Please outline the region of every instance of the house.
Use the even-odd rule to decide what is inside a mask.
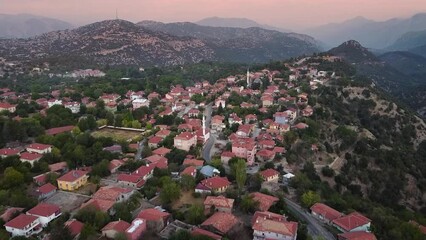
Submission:
[[[117,187],[109,186],[105,186],[107,187],[101,187],[98,191],[94,193],[92,197],[93,199],[97,199],[108,200],[116,202],[121,202],[126,201],[133,195],[134,191],[133,189]]]
[[[56,135],[67,132],[71,132],[74,128],[74,126],[70,125],[68,126],[59,127],[55,128],[47,129],[46,132],[47,135],[55,136]]]
[[[253,128],[253,125],[249,124],[244,124],[239,126],[237,131],[236,134],[241,137],[249,137],[252,132]]]
[[[231,141],[232,145],[232,153],[234,153],[236,157],[243,158],[247,160],[248,165],[252,165],[254,163],[254,159],[256,151],[256,144],[253,138],[237,138],[233,141]]]
[[[39,218],[35,216],[25,214],[21,214],[15,218],[4,224],[6,231],[12,234],[12,237],[19,236],[29,237],[29,236],[40,233],[42,231],[42,227],[40,223]]]
[[[110,239],[114,239],[117,234],[120,233],[124,233],[125,235],[125,231],[130,227],[130,224],[128,222],[121,220],[117,221],[114,221],[109,223],[101,229],[102,236],[106,237]]]
[[[361,214],[357,212],[354,212],[350,214],[333,220],[332,222],[335,227],[342,232],[349,232],[364,231],[368,232],[370,228],[371,224],[371,220]]]
[[[225,151],[223,152],[222,152],[221,156],[221,160],[222,164],[227,165],[228,165],[229,160],[231,160],[234,156],[235,158],[235,154],[229,151]]]
[[[130,174],[119,174],[117,177],[117,181],[119,185],[123,186],[130,187],[137,189],[139,189],[144,185],[145,181],[143,178],[143,176],[135,174],[136,175]]]
[[[197,169],[201,169],[201,168],[204,164],[204,160],[191,159],[187,158],[188,159],[185,159],[182,165],[185,166],[193,166],[197,168]]]
[[[252,219],[253,239],[256,240],[274,239],[281,240],[297,240],[297,233],[298,223],[296,222],[287,221],[285,217],[281,215],[269,212],[256,212]]]
[[[189,132],[182,132],[174,138],[174,146],[178,149],[186,151],[189,151],[191,147],[195,146],[197,143],[197,137],[196,135]]]
[[[284,112],[277,112],[273,115],[274,117],[274,119],[275,123],[282,124],[287,124],[289,120],[289,118],[288,113]]]
[[[250,114],[246,115],[245,119],[245,123],[248,124],[252,124],[256,122],[257,122],[257,116],[254,114]]]
[[[52,183],[48,183],[36,189],[36,194],[37,192],[38,198],[39,200],[43,199],[48,198],[53,195],[57,191],[57,187],[51,184]]]
[[[224,123],[224,121],[225,117],[220,115],[216,115],[211,118],[211,126],[212,130],[217,132],[221,132],[226,126]]]
[[[209,165],[205,165],[207,166],[203,166],[200,170],[200,172],[205,178],[209,178],[220,175],[220,171],[217,169]]]
[[[72,191],[76,190],[87,183],[88,177],[87,172],[88,174],[88,172],[80,170],[73,170],[58,178],[57,181],[59,189],[68,191]]]
[[[99,199],[93,199],[93,198],[88,201],[84,203],[80,206],[80,209],[84,209],[86,208],[93,209],[112,215],[115,213],[113,207],[115,203],[115,201]]]
[[[240,224],[239,220],[233,214],[224,212],[216,212],[210,217],[201,224],[201,227],[206,230],[213,231],[211,232],[216,233],[222,235],[228,234]]]
[[[70,234],[75,238],[73,239],[78,239],[79,236],[84,226],[85,225],[81,222],[75,219],[71,219],[73,220],[69,220],[63,224],[65,225],[63,226],[67,227],[70,232]]]
[[[208,239],[216,240],[220,240],[223,238],[220,235],[212,233],[212,232],[196,227],[194,227],[191,232],[191,236],[204,236],[210,238]]]
[[[59,206],[52,204],[44,203],[40,203],[33,208],[27,211],[26,214],[29,215],[37,217],[42,227],[46,227],[50,222],[57,218],[61,215],[61,211],[59,207]]]
[[[258,145],[260,149],[273,149],[275,146],[275,141],[273,140],[263,139],[259,141],[258,140]]]
[[[62,100],[55,99],[52,99],[48,100],[48,108],[50,108],[56,105],[62,105]]]
[[[187,175],[188,175],[195,178],[197,173],[197,171],[196,167],[192,166],[189,166],[185,168],[180,174],[180,176]]]
[[[155,155],[157,155],[165,157],[167,153],[171,152],[171,149],[165,148],[166,147],[161,147],[159,148],[154,150],[151,152]]]
[[[13,217],[20,213],[24,211],[24,208],[11,207],[7,207],[4,212],[0,215],[0,219],[6,222],[10,221]]]
[[[26,151],[30,153],[34,153],[43,154],[51,153],[52,150],[52,146],[51,145],[36,143],[32,143],[34,144],[31,144],[26,147]]]
[[[272,161],[275,157],[276,153],[274,151],[266,149],[260,149],[256,154],[256,156],[258,160],[263,162]]]
[[[5,111],[9,111],[7,112],[14,113],[16,110],[16,105],[14,105],[4,102],[0,102],[0,112]]]
[[[315,203],[310,209],[313,216],[328,224],[331,224],[332,221],[339,218],[343,216],[344,215],[340,212],[322,203]]]
[[[143,98],[137,98],[139,99],[135,99],[132,101],[132,105],[133,109],[137,109],[143,107],[149,107],[150,103],[151,102],[147,99]]]
[[[66,162],[57,162],[59,163],[50,164],[49,167],[50,172],[55,173],[62,173],[68,171],[68,166]]]
[[[118,144],[113,144],[115,145],[105,147],[104,146],[103,151],[107,151],[111,153],[115,153],[122,154],[123,152],[122,150],[122,146]]]
[[[226,102],[222,97],[218,97],[215,101],[215,104],[216,108],[222,107],[223,108],[227,107],[226,106]]]
[[[37,153],[33,153],[25,152],[21,154],[20,155],[20,161],[23,162],[27,162],[31,164],[32,167],[34,164],[34,162],[36,162],[42,158],[44,156],[42,155]]]
[[[269,182],[278,182],[279,178],[279,172],[273,169],[267,169],[263,171],[262,171],[259,173],[263,180]]]
[[[125,230],[125,234],[128,240],[136,240],[141,239],[142,234],[147,230],[147,224],[146,220],[138,218],[137,218],[133,220],[129,227]]]
[[[216,193],[222,193],[226,191],[226,190],[230,185],[231,184],[226,177],[222,177],[216,176],[217,177],[208,178],[201,181],[201,185]]]
[[[167,129],[163,129],[159,131],[154,135],[162,138],[164,138],[170,135],[171,131]]]
[[[137,218],[143,219],[147,221],[146,223],[148,229],[153,230],[159,232],[166,226],[171,222],[171,216],[169,213],[165,212],[159,210],[154,208],[149,208],[151,209],[146,209],[141,211],[137,216]]]
[[[162,138],[158,136],[155,136],[151,137],[148,141],[148,146],[152,148],[158,148],[159,144],[159,143],[163,141],[163,138]]]
[[[254,192],[249,195],[252,196],[254,201],[259,203],[257,209],[261,211],[268,211],[270,207],[274,205],[275,203],[279,201],[280,200],[276,197],[265,194],[258,192]]]
[[[71,110],[71,112],[75,114],[80,112],[81,104],[78,102],[65,102],[67,103],[63,103],[64,107]]]
[[[272,106],[274,102],[274,98],[270,95],[264,95],[261,97],[262,105],[262,106],[266,108]]]
[[[111,173],[113,173],[117,172],[120,167],[125,164],[125,161],[124,160],[114,159],[110,161],[108,168]]]
[[[223,196],[207,196],[204,202],[205,211],[208,215],[211,211],[223,212],[230,213],[232,212],[233,205],[234,203],[234,199],[227,198]]]
[[[11,156],[18,156],[20,155],[20,151],[19,149],[3,148],[4,149],[0,149],[0,157],[3,158]]]
[[[357,232],[350,232],[346,233],[338,234],[338,240],[377,240],[376,236],[372,233],[368,232],[359,231]]]

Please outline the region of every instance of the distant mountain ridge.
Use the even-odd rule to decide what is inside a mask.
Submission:
[[[398,19],[396,18],[380,22],[371,20],[361,17],[354,18],[340,23],[333,23],[308,29],[303,32],[331,46],[335,46],[343,42],[354,39],[360,42],[364,47],[382,49],[391,45],[404,34],[408,32],[425,30],[426,26],[426,13],[420,13],[406,19]]]
[[[61,20],[27,14],[10,15],[8,14],[0,14],[0,38],[24,38],[31,37],[45,33],[58,30],[63,30],[73,28],[73,26],[69,23]]]
[[[319,44],[311,37],[306,35],[293,33],[286,33],[254,27],[250,28],[214,27],[203,26],[188,22],[172,23],[164,23],[152,21],[141,21],[138,25],[156,32],[160,32],[181,37],[191,37],[204,40],[210,46],[215,50],[217,59],[222,61],[239,62],[266,62],[273,60],[285,59],[311,53],[316,52],[320,49]]]
[[[22,60],[31,61],[52,58],[61,59],[74,57],[103,65],[129,65],[162,66],[180,65],[205,61],[213,61],[251,63],[260,63],[275,60],[280,60],[321,51],[312,37],[293,33],[289,34],[258,28],[218,28],[201,26],[191,23],[180,23],[166,24],[154,22],[145,22],[138,25],[124,20],[108,20],[91,24],[71,30],[56,31],[43,34],[39,36],[27,39],[8,39],[0,40],[0,55],[10,60]]]
[[[228,18],[214,17],[210,17],[194,22],[194,23],[198,25],[214,27],[221,27],[242,28],[247,28],[256,27],[265,29],[269,30],[273,30],[287,33],[292,31],[288,29],[273,26],[265,24],[261,24],[253,20],[245,18]]]

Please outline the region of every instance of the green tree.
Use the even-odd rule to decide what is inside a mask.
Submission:
[[[204,210],[204,206],[200,204],[193,204],[188,210],[185,217],[186,222],[187,222],[190,224],[196,225],[200,224],[204,221],[205,217]]]
[[[235,174],[237,185],[240,193],[243,188],[244,188],[247,178],[246,167],[246,163],[244,159],[239,159],[235,164]]]
[[[181,191],[180,186],[174,182],[172,181],[166,181],[168,182],[164,183],[162,189],[160,193],[160,199],[163,204],[168,204],[178,199],[179,199]]]
[[[301,201],[304,207],[309,208],[316,203],[320,202],[321,200],[320,196],[315,192],[313,191],[307,191],[309,192],[305,192],[301,197]]]
[[[16,170],[12,167],[7,167],[4,172],[3,185],[7,188],[12,188],[21,186],[24,182],[24,175],[20,172]]]
[[[194,177],[190,176],[190,175],[185,174],[181,177],[180,181],[182,188],[186,191],[193,190],[195,186],[196,183]]]
[[[241,210],[247,213],[250,212],[254,212],[259,205],[259,202],[255,201],[251,195],[244,195],[241,200],[240,205]]]

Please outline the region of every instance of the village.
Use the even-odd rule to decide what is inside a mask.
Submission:
[[[16,158],[31,168],[52,155],[61,156],[60,148],[48,142],[68,136],[76,137],[87,132],[93,138],[112,138],[111,144],[101,147],[100,152],[107,152],[115,158],[107,162],[107,174],[101,177],[93,174],[99,165],[80,163],[71,166],[65,161],[50,163],[46,171],[33,176],[27,193],[37,199],[37,204],[30,209],[9,205],[0,210],[5,229],[12,237],[37,235],[42,239],[51,239],[48,225],[67,214],[64,224],[73,238],[79,239],[87,223],[81,220],[88,216],[107,216],[108,221],[96,220],[94,234],[100,239],[167,239],[185,232],[197,239],[252,239],[256,240],[277,239],[293,240],[300,239],[303,231],[314,239],[365,240],[377,239],[371,230],[375,223],[356,209],[344,213],[316,200],[315,193],[309,191],[303,194],[308,200],[310,195],[314,200],[300,203],[291,182],[298,176],[300,167],[288,158],[286,153],[292,146],[285,140],[291,135],[297,136],[309,130],[316,103],[311,101],[307,91],[314,91],[340,77],[336,73],[317,68],[317,61],[340,61],[337,57],[323,56],[302,59],[285,65],[290,74],[266,69],[253,71],[248,69],[246,73],[216,80],[213,84],[203,80],[192,86],[175,85],[164,95],[156,92],[128,91],[124,96],[117,93],[102,93],[97,100],[84,95],[79,102],[63,95],[63,91],[72,93],[74,89],[54,90],[43,97],[33,100],[30,94],[23,95],[13,89],[5,88],[0,89],[0,111],[13,117],[14,121],[25,121],[15,113],[19,110],[16,101],[24,98],[28,103],[35,102],[39,109],[38,114],[45,116],[53,109],[63,108],[72,114],[80,116],[79,123],[45,129],[44,137],[33,137],[30,142],[10,142],[0,152],[1,160]],[[138,119],[131,119],[118,126],[113,114],[124,107],[131,111],[150,108],[151,112]],[[81,121],[90,121],[80,113],[84,107],[86,115],[92,109],[103,108],[112,117],[96,118],[94,127],[83,129]],[[316,159],[323,155],[324,147],[319,143],[311,143],[306,151]],[[331,162],[315,162],[317,168],[337,165],[333,158]],[[74,72],[80,76],[93,73]],[[124,212],[118,208],[126,204]]]

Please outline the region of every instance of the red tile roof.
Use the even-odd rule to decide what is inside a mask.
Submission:
[[[73,170],[58,178],[57,180],[62,181],[69,182],[73,182],[85,175],[88,173],[86,171],[78,170]]]
[[[264,179],[268,179],[267,178],[279,175],[279,172],[273,169],[267,169],[265,170],[260,172],[260,174]]]
[[[343,214],[336,210],[322,203],[316,203],[310,208],[312,212],[314,212],[324,217],[326,220],[331,221],[340,217],[344,215]]]
[[[46,194],[57,190],[57,187],[51,184],[52,183],[48,183],[38,188],[37,191],[40,194]]]
[[[257,216],[257,218],[255,214],[256,219],[255,217],[253,221],[253,227],[252,225],[253,230],[263,232],[268,232],[277,233],[282,235],[294,237],[297,233],[298,222],[290,222],[280,219],[275,219],[274,217],[262,216]]]
[[[338,238],[341,240],[377,240],[377,239],[373,233],[365,232],[347,232],[349,233],[338,234]]]
[[[239,223],[239,221],[233,214],[221,212],[216,212],[216,213],[202,223],[201,226],[210,226],[217,230],[219,232],[225,234],[230,231],[233,227]]]
[[[167,218],[171,215],[169,213],[158,210],[153,208],[149,208],[151,209],[146,209],[141,211],[138,215],[137,217],[140,218],[144,219],[148,221],[158,221],[158,220]]]
[[[195,135],[189,132],[182,132],[182,133],[176,136],[175,138],[177,139],[184,140],[188,140],[192,139]]]
[[[226,208],[233,209],[234,199],[227,198],[223,196],[207,196],[204,202],[204,205],[209,205],[222,208]]]
[[[362,226],[371,222],[372,221],[361,214],[357,212],[354,212],[350,214],[334,220],[333,221],[334,224],[340,227],[346,231],[349,231],[355,228]]]
[[[58,127],[56,128],[47,129],[46,132],[47,135],[55,135],[66,132],[69,132],[73,130],[74,126],[69,125],[69,126]]]
[[[48,147],[52,147],[51,145],[36,143],[35,143],[28,145],[27,148],[39,150],[44,150],[50,148]]]
[[[20,157],[21,160],[34,161],[38,160],[44,156],[42,155],[37,153],[33,153],[25,152],[21,154]]]
[[[200,167],[204,165],[204,160],[189,159],[185,159],[182,165],[191,165],[196,167]]]
[[[194,166],[190,166],[186,168],[180,173],[181,177],[183,175],[189,175],[195,177],[192,175],[196,174],[197,171],[195,167]]]
[[[105,200],[116,201],[118,197],[122,194],[124,194],[132,192],[132,189],[127,188],[115,187],[111,187],[107,186],[109,187],[102,187],[91,197],[94,199],[100,199]]]
[[[20,153],[20,150],[16,149],[4,148],[2,149],[0,149],[0,155],[2,155],[11,156],[16,155]]]
[[[280,200],[276,197],[268,195],[258,192],[253,192],[255,193],[251,193],[251,195],[253,198],[253,200],[259,202],[259,204],[258,209],[261,211],[266,211],[274,204]]]
[[[91,199],[85,203],[81,205],[80,209],[82,209],[88,207],[92,207],[100,211],[105,212],[106,212],[112,208],[115,203],[115,201],[106,200],[98,199]]]
[[[57,162],[59,163],[50,164],[49,166],[49,170],[53,172],[56,172],[67,168],[67,163],[65,162]]]
[[[195,227],[192,231],[191,234],[193,236],[198,236],[203,235],[201,236],[206,236],[214,240],[221,240],[222,238],[221,236],[208,231],[200,228]]]
[[[104,227],[103,227],[101,231],[115,230],[115,231],[124,233],[130,226],[130,222],[129,224],[128,222],[121,220],[117,221],[114,221],[109,223]]]
[[[153,150],[153,152],[152,153],[157,155],[164,156],[168,153],[171,152],[171,149],[166,148],[164,147],[160,147],[160,148]]]
[[[163,138],[156,136],[151,137],[148,141],[148,143],[155,144],[156,144],[160,143],[163,139]]]
[[[67,221],[64,225],[69,229],[72,235],[73,236],[77,236],[82,230],[84,226],[85,225],[81,222],[75,219],[74,219]]]
[[[6,222],[10,220],[11,220],[12,217],[15,216],[16,213],[21,213],[24,209],[25,208],[20,208],[10,207],[9,209],[8,207],[2,215],[0,215],[0,219],[1,219]]]
[[[229,186],[231,184],[226,177],[220,177],[216,176],[211,178],[205,179],[201,181],[202,185],[203,185],[211,189],[217,189]]]
[[[52,204],[44,203],[40,203],[33,208],[27,211],[27,215],[28,214],[39,216],[42,216],[47,217],[60,212],[60,210],[59,206]]]
[[[19,229],[23,229],[38,219],[38,217],[24,214],[20,214],[20,215],[3,225],[6,227],[9,227]]]
[[[154,155],[150,156],[144,159],[146,160],[150,163],[156,163],[162,161],[167,161],[167,158],[164,157],[159,155]]]

